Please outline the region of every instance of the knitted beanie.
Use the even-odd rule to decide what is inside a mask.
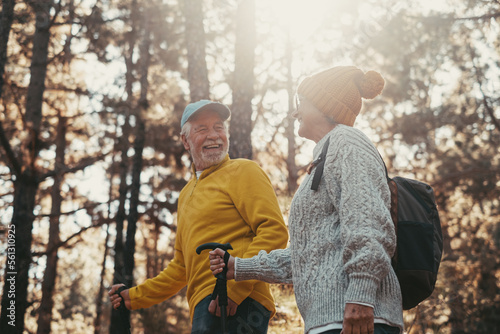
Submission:
[[[337,123],[353,126],[355,120],[360,111],[362,104],[361,98],[373,99],[382,92],[385,82],[381,75],[377,72],[373,71],[364,72],[353,66],[339,66],[318,73],[304,79],[298,88],[297,93],[304,97],[326,116],[330,117]]]

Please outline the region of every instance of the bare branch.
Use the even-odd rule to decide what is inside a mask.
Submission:
[[[482,80],[484,76],[483,77],[482,69],[479,68],[476,63],[476,57],[475,50],[473,50],[469,45],[469,51],[474,69],[474,70],[479,87],[479,89],[482,95],[482,99],[483,105],[490,116],[492,120],[493,123],[498,131],[500,131],[500,122],[496,119],[495,114],[493,109],[488,102],[488,98],[484,91],[483,86],[483,82]]]
[[[53,170],[46,173],[40,176],[40,180],[43,180],[47,178],[52,177],[60,173],[63,175],[69,173],[73,173],[82,170],[98,161],[103,160],[107,155],[111,153],[112,152],[107,152],[109,153],[102,154],[95,157],[88,157],[81,160],[80,163],[72,167],[67,167],[67,166],[57,171]]]
[[[98,206],[101,205],[106,205],[110,203],[102,203],[94,202],[77,209],[69,211],[56,214],[41,214],[37,216],[40,217],[52,217],[70,215],[74,214],[77,212],[83,210],[93,209]]]
[[[9,161],[12,168],[13,173],[18,176],[22,173],[21,165],[16,157],[14,152],[13,151],[9,141],[6,136],[5,133],[2,121],[0,121],[0,143],[4,149],[7,157]]]
[[[482,15],[480,16],[465,17],[457,18],[453,18],[454,21],[472,21],[487,20],[500,17],[500,12],[496,12],[496,13]]]
[[[45,256],[46,254],[50,253],[55,250],[62,247],[66,247],[67,248],[72,246],[73,245],[68,245],[69,241],[82,234],[86,231],[93,228],[100,227],[104,224],[108,223],[111,220],[107,219],[104,219],[97,224],[91,225],[83,228],[69,237],[65,240],[58,243],[54,245],[48,245],[48,247],[46,251],[42,252],[34,252],[32,255],[35,257]]]
[[[428,16],[425,17],[421,16],[416,16],[408,15],[407,17],[424,21],[480,21],[499,18],[500,16],[500,12],[494,12],[494,13],[475,16],[465,17],[455,17],[452,15],[445,15],[447,14]]]
[[[82,89],[78,87],[74,88],[72,88],[61,86],[56,86],[52,87],[47,87],[46,90],[47,91],[63,92],[67,92],[74,93],[78,95],[82,95],[86,96],[90,95],[90,92],[87,90]]]
[[[8,195],[12,196],[14,195],[14,191],[10,191],[5,193],[0,194],[0,198],[7,196],[10,196]]]
[[[442,185],[446,183],[451,182],[455,183],[456,181],[474,176],[481,175],[484,177],[487,175],[500,175],[500,170],[493,169],[477,168],[469,168],[469,169],[453,173],[449,173],[443,178],[431,184],[434,187]]]

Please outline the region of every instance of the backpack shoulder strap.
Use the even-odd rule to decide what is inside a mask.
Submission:
[[[320,155],[312,164],[316,167],[312,182],[311,189],[315,191],[317,190],[322,176],[327,153],[329,145],[329,142],[330,138],[328,138],[323,147]]]
[[[381,159],[384,165],[385,172],[388,185],[390,190],[391,198],[391,205],[390,210],[391,218],[393,222],[395,229],[396,236],[397,236],[398,224],[398,188],[396,183],[393,179],[389,177],[387,168],[385,162],[379,152],[378,152]],[[397,268],[397,249],[391,260],[393,268]]]
[[[379,155],[383,163],[385,171],[386,178],[388,182],[392,179],[389,177],[387,168],[385,162],[380,153],[380,151],[379,153],[377,149],[377,152]]]

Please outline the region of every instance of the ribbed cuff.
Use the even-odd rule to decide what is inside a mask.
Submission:
[[[376,296],[377,290],[379,286],[379,280],[371,276],[364,275],[362,276],[349,276],[349,286],[346,292],[345,299],[345,303],[362,303],[371,305],[375,306]]]
[[[254,279],[258,279],[257,268],[259,268],[258,264],[254,257],[252,258],[241,258],[235,257],[235,280],[238,281],[249,280]]]

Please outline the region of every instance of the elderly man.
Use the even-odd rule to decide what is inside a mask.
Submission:
[[[192,333],[220,333],[220,311],[215,300],[211,300],[211,294],[216,284],[205,256],[196,255],[196,247],[208,242],[231,243],[234,249],[231,253],[235,256],[243,258],[251,257],[263,250],[269,252],[274,249],[287,247],[288,235],[273,188],[268,177],[256,163],[243,159],[231,160],[228,155],[228,133],[225,121],[230,117],[230,110],[223,104],[205,99],[186,106],[181,121],[181,137],[184,146],[191,156],[193,177],[180,193],[178,204],[177,229],[174,258],[159,275],[135,287],[121,292],[121,298],[115,293],[121,284],[114,285],[109,293],[114,307],[119,307],[122,296],[128,310],[148,307],[170,298],[186,285],[192,323]],[[228,328],[231,333],[266,333],[269,319],[275,312],[274,302],[267,283],[256,281],[228,281]]]

